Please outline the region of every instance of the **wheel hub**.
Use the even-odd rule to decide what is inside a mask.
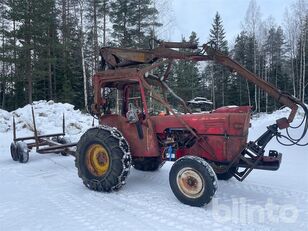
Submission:
[[[88,148],[86,156],[86,161],[88,170],[94,175],[97,176],[101,176],[105,174],[109,168],[110,163],[109,156],[107,151],[102,145],[98,144],[93,144]]]
[[[205,186],[203,178],[197,171],[191,168],[183,168],[182,170],[178,172],[177,177],[177,184],[181,192],[190,198],[198,198],[204,191],[204,186]]]

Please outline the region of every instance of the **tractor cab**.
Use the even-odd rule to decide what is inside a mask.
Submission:
[[[150,92],[144,88],[139,78],[140,74],[137,69],[134,70],[127,70],[129,78],[124,78],[127,74],[121,78],[121,71],[120,69],[116,79],[116,81],[113,75],[108,75],[108,71],[97,73],[94,77],[93,82],[95,82],[94,101],[97,103],[92,105],[92,112],[98,116],[100,124],[104,124],[117,128],[129,142],[131,150],[134,154],[134,158],[143,157],[160,157],[157,138],[150,117],[155,113],[151,106],[153,101],[150,96]]]

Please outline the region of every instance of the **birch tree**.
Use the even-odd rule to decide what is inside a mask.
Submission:
[[[249,37],[250,35],[255,42],[256,41],[256,33],[258,26],[260,22],[261,13],[260,12],[260,7],[257,5],[256,0],[250,0],[248,8],[246,12],[245,22],[244,29],[249,33]],[[253,47],[253,72],[257,74],[257,48],[256,43],[254,42]],[[255,86],[254,89],[255,106],[255,110],[257,111],[259,110],[258,105],[258,99],[257,86]]]

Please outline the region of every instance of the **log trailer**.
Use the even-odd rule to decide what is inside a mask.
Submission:
[[[174,194],[181,202],[193,206],[202,206],[210,202],[217,188],[217,179],[227,180],[233,177],[240,181],[244,180],[253,169],[272,170],[277,170],[280,165],[282,154],[274,150],[265,155],[265,148],[272,138],[276,138],[279,142],[283,143],[281,139],[287,139],[289,145],[308,145],[299,143],[306,134],[308,125],[307,120],[308,111],[304,103],[291,95],[278,89],[248,70],[231,58],[215,49],[213,43],[208,43],[201,46],[192,43],[182,42],[169,42],[157,41],[158,47],[151,49],[137,49],[105,47],[100,50],[102,61],[102,70],[97,72],[93,78],[94,102],[91,108],[93,114],[99,121],[99,126],[91,128],[83,134],[77,145],[75,164],[78,170],[78,174],[85,186],[93,190],[107,192],[120,189],[125,182],[131,166],[142,171],[156,171],[168,160],[175,161],[169,173],[169,183]],[[176,95],[168,85],[166,81],[172,70],[173,60],[200,61],[213,61],[227,67],[231,72],[240,76],[263,90],[271,96],[279,103],[291,109],[288,118],[280,118],[273,124],[268,126],[266,131],[256,140],[247,142],[248,130],[250,126],[251,106],[224,106],[207,113],[192,114],[182,99]],[[303,108],[305,114],[302,123],[304,127],[302,136],[296,139],[288,135],[283,135],[279,130],[292,128],[291,124],[297,112],[299,106]],[[177,113],[167,101],[167,94],[172,95],[184,109],[185,113]],[[161,115],[154,114],[152,107],[153,100],[157,101],[166,112]],[[158,68],[165,71],[160,76],[156,75]]]

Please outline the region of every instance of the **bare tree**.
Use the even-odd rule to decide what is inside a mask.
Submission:
[[[308,15],[307,11],[308,11],[307,1],[305,0],[297,0],[292,6],[293,21],[297,27],[295,32],[298,36],[295,42],[297,46],[296,51],[298,51],[297,58],[298,56],[299,64],[299,68],[298,89],[298,97],[303,101],[304,101],[305,95],[305,88],[306,84],[305,83],[306,79],[305,78],[305,74],[306,70],[305,69],[306,63],[305,56],[306,56],[305,52],[306,48],[305,49],[306,43],[306,35],[307,33],[306,22]]]
[[[259,76],[265,80],[268,81],[268,64],[266,54],[265,46],[268,34],[269,28],[271,28],[271,24],[273,23],[273,19],[274,18],[270,17],[268,19],[259,23],[257,30],[257,34],[256,35],[258,47],[260,47],[260,56],[264,58],[263,59],[259,58],[259,64],[258,62],[259,72]],[[265,111],[268,112],[268,93],[263,91],[262,92],[260,88],[258,88],[258,108],[260,113],[261,105],[261,94],[265,94]]]
[[[160,23],[163,25],[160,27],[155,27],[154,32],[155,36],[158,37],[168,40],[170,40],[172,36],[173,30],[175,26],[175,16],[173,11],[172,10],[172,1],[164,0],[153,0],[154,7],[158,10],[159,13],[158,18],[158,23]]]
[[[79,6],[80,22],[80,46],[82,63],[83,81],[84,99],[84,106],[86,110],[88,107],[88,103],[87,84],[87,80],[85,63],[84,50],[84,31],[83,20],[84,4],[84,0],[79,0],[78,2]]]
[[[296,53],[296,49],[297,45],[299,30],[298,25],[296,22],[295,15],[290,14],[289,10],[287,8],[284,15],[285,22],[284,20],[284,28],[286,32],[287,37],[287,44],[290,50],[291,66],[291,75],[292,79],[293,95],[297,97],[296,83],[295,66],[294,61]]]
[[[257,49],[255,41],[256,39],[256,33],[258,26],[260,22],[261,15],[260,11],[260,7],[257,5],[256,0],[251,0],[249,4],[248,8],[246,12],[245,22],[245,26],[244,26],[246,30],[253,39],[254,42],[253,47],[253,72],[256,73],[257,69]],[[255,110],[258,111],[258,99],[257,86],[255,86]]]

